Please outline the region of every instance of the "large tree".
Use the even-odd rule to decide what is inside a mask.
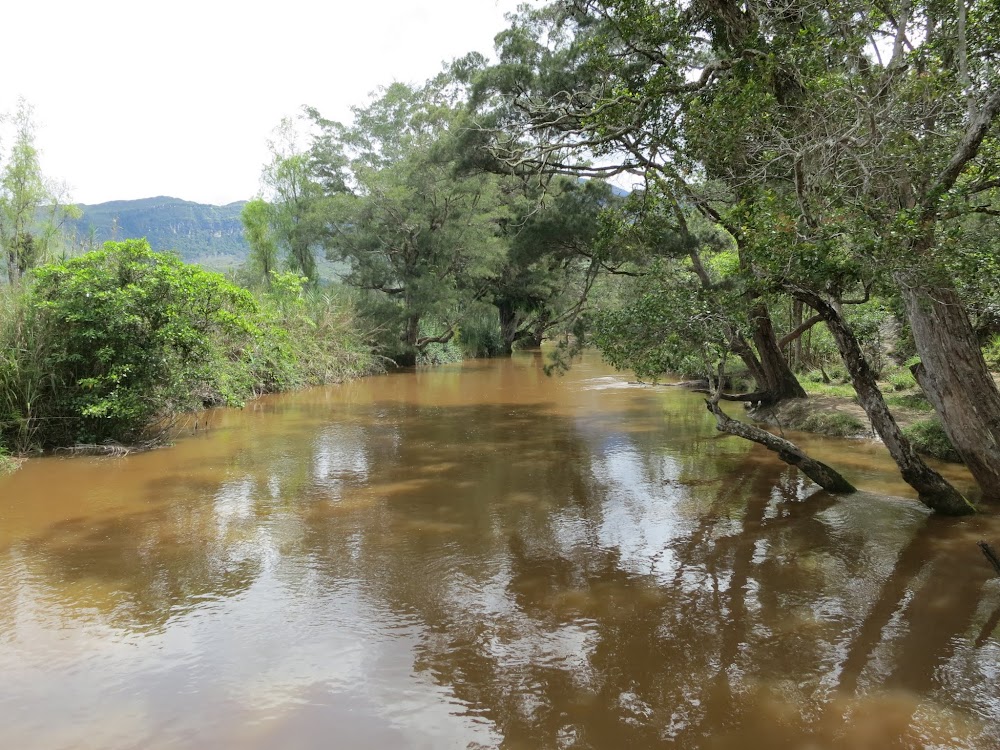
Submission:
[[[921,463],[894,424],[840,309],[849,298],[888,282],[903,297],[923,362],[918,375],[987,496],[996,493],[995,466],[1000,466],[994,388],[940,252],[941,223],[969,208],[955,206],[963,175],[976,176],[968,190],[981,198],[997,188],[993,163],[979,158],[1000,104],[989,76],[994,67],[994,5],[889,4],[877,7],[855,2],[774,5],[713,0],[691,3],[608,0],[575,0],[525,12],[498,38],[502,63],[484,76],[483,92],[501,92],[492,100],[497,155],[513,167],[599,174],[630,172],[664,181],[678,205],[693,206],[729,232],[737,246],[751,307],[770,289],[793,294],[831,326],[867,410],[908,479],[931,506],[954,513],[969,509],[961,496]],[[760,335],[752,336],[763,365],[771,351],[770,317],[750,315]],[[972,210],[992,210],[983,199]]]
[[[632,274],[630,260],[603,242],[604,218],[622,199],[611,186],[601,180],[559,179],[537,183],[525,181],[515,193],[519,200],[511,200],[513,217],[502,226],[509,245],[508,253],[501,271],[491,285],[490,296],[497,309],[504,351],[509,354],[514,343],[526,340],[538,344],[545,333],[558,328],[568,329],[585,311],[595,283],[602,275]]]
[[[478,75],[473,99],[482,128],[493,133],[492,150],[498,162],[516,173],[540,172],[596,177],[630,174],[643,192],[651,192],[651,182],[681,214],[689,200],[687,186],[700,166],[684,147],[681,98],[691,97],[700,85],[687,79],[704,61],[704,50],[680,42],[679,20],[662,8],[653,8],[643,16],[642,3],[629,3],[625,10],[615,14],[606,3],[556,2],[539,9],[523,9],[510,28],[496,37],[500,62]],[[749,327],[743,331],[730,324],[729,350],[743,359],[757,383],[758,400],[772,402],[805,396],[781,351],[771,315],[757,290],[747,285],[741,305],[748,313]],[[688,24],[692,41],[699,35],[699,24]],[[642,29],[632,25],[644,17]],[[639,39],[640,34],[651,34],[653,39]]]
[[[313,110],[311,115],[318,132],[311,153],[311,169],[326,189],[327,256],[348,263],[347,283],[375,295],[390,323],[396,327],[401,348],[397,360],[410,363],[430,343],[450,340],[472,302],[484,298],[502,266],[506,253],[501,227],[509,211],[501,195],[501,177],[467,169],[460,146],[467,126],[459,92],[446,76],[416,88],[396,82],[369,106],[355,109],[353,123],[345,124],[326,120]]]

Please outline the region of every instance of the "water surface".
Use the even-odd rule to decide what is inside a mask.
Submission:
[[[1000,748],[1000,587],[974,543],[982,537],[1000,543],[997,515],[958,520],[931,519],[910,497],[878,444],[793,435],[865,490],[847,500],[831,497],[754,445],[717,434],[699,396],[676,389],[637,386],[590,358],[564,378],[545,378],[537,353],[372,378],[342,386],[262,399],[243,410],[212,411],[172,448],[118,459],[38,458],[0,484],[0,747],[22,750],[148,748],[695,748],[747,750],[754,748]]]

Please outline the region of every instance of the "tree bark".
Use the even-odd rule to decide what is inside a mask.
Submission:
[[[853,331],[833,305],[814,292],[793,286],[789,291],[822,315],[837,345],[843,361],[849,373],[860,403],[898,467],[904,480],[917,491],[920,501],[937,512],[947,515],[963,515],[975,512],[974,506],[943,477],[924,463],[900,429],[884,400],[875,376]]]
[[[777,340],[769,313],[765,305],[757,302],[751,310],[753,326],[752,336],[759,358],[764,383],[758,383],[758,390],[764,391],[772,395],[771,403],[790,398],[807,398],[807,395],[792,372]]]
[[[505,301],[501,301],[496,304],[498,312],[499,323],[501,332],[501,339],[503,347],[500,353],[501,356],[511,356],[514,344],[517,339],[519,321],[516,309],[513,305]]]
[[[956,290],[949,284],[940,283],[932,285],[916,283],[903,272],[896,275],[921,363],[913,368],[914,375],[939,417],[952,443],[972,474],[987,501],[1000,501],[1000,394],[983,358],[977,337]]]

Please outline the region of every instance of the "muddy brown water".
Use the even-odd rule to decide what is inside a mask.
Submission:
[[[1000,589],[975,544],[982,537],[1000,542],[1000,520],[994,513],[957,521],[931,518],[911,499],[877,444],[796,435],[821,457],[834,463],[865,491],[846,500],[828,496],[755,446],[717,434],[699,396],[678,389],[638,387],[590,357],[563,378],[546,378],[538,354],[524,353],[509,361],[481,361],[263,399],[244,409],[212,412],[172,448],[125,458],[37,458],[0,483],[0,747],[21,750],[151,748],[649,748],[766,749],[1000,748]]]

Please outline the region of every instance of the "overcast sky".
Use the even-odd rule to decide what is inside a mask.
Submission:
[[[349,106],[366,103],[370,92],[395,80],[419,83],[439,72],[442,62],[472,51],[491,53],[493,36],[505,27],[504,14],[515,9],[518,0],[272,0],[266,3],[229,0],[173,0],[164,3],[139,0],[5,0],[2,14],[4,33],[0,46],[0,111],[14,111],[19,95],[33,105],[45,175],[67,183],[74,202],[89,203],[164,195],[217,204],[250,198],[257,192],[268,137],[282,117],[295,115],[303,104],[315,105],[327,118],[349,119]]]

